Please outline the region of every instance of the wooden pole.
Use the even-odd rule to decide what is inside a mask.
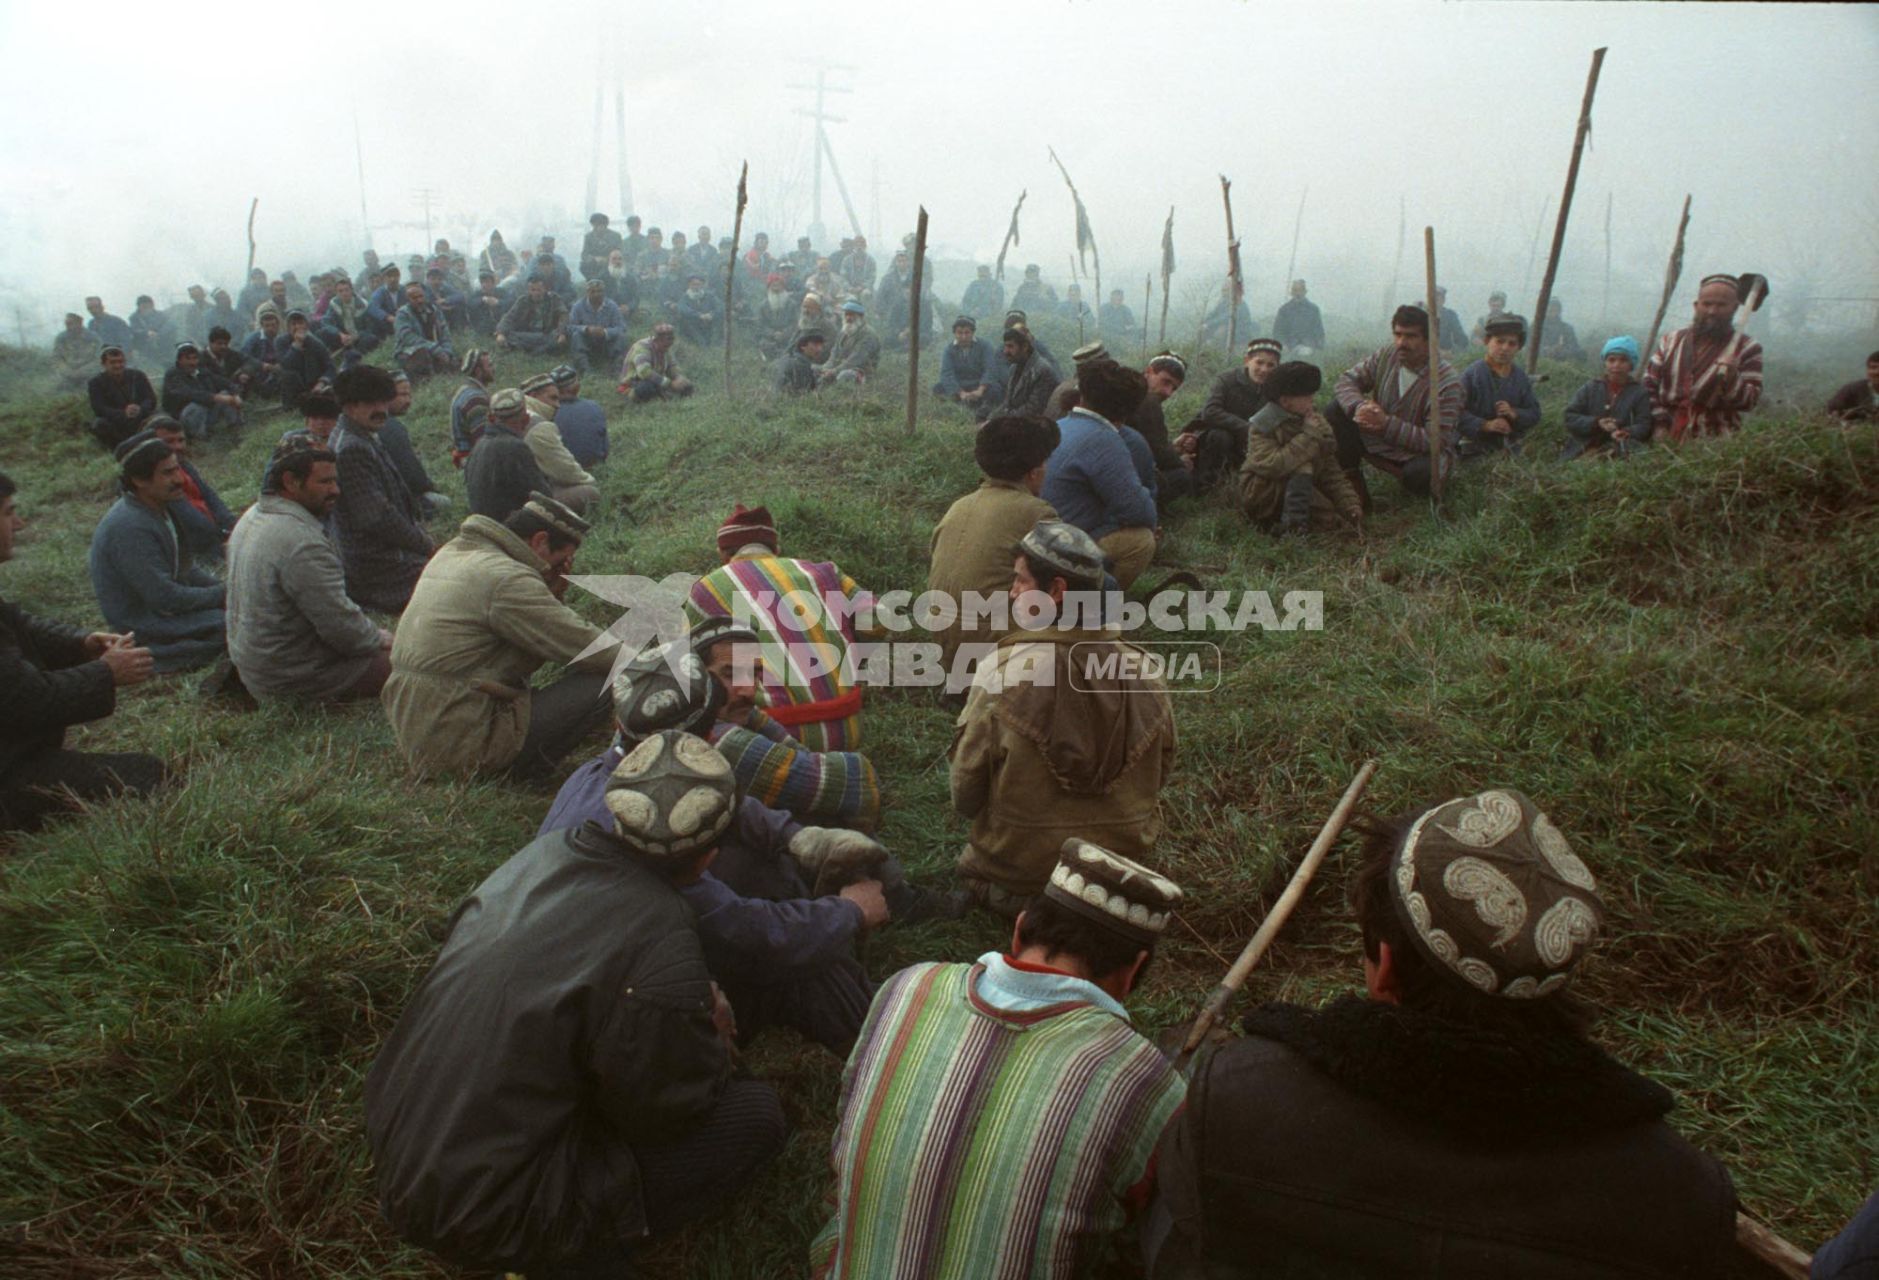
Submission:
[[[1531,240],[1529,260],[1523,278],[1521,291],[1523,295],[1531,287],[1533,269],[1538,257],[1539,246],[1547,214],[1550,210],[1550,195],[1544,202]]]
[[[1172,227],[1175,207],[1171,206],[1164,228],[1161,271],[1162,277],[1162,301],[1159,339],[1164,348],[1167,341],[1166,337],[1167,319],[1170,300],[1170,280],[1174,270]]]
[[[1808,1280],[1811,1267],[1812,1257],[1745,1213],[1738,1211],[1736,1218],[1736,1238],[1739,1248],[1771,1267],[1786,1280]]]
[[[1302,227],[1302,218],[1309,191],[1308,185],[1302,193],[1295,220],[1295,226],[1290,255],[1283,285],[1286,291],[1281,300],[1281,306],[1289,296],[1289,288],[1294,276]]]
[[[732,392],[732,336],[734,309],[734,297],[737,273],[741,268],[738,255],[741,242],[741,226],[747,203],[748,162],[744,161],[736,191],[734,227],[725,285],[724,340],[724,375],[727,398]]]
[[[244,280],[252,274],[256,252],[256,244],[254,232],[254,225],[256,213],[258,206],[258,196],[251,199],[251,206],[247,221],[247,237],[248,247],[247,268],[244,274]]]
[[[1528,345],[1527,369],[1531,374],[1537,366],[1551,293],[1561,255],[1586,138],[1591,130],[1591,110],[1606,48],[1598,47],[1593,53],[1577,125],[1564,190],[1533,321],[1531,338]]]
[[[924,207],[920,205],[917,219],[912,266],[910,311],[908,384],[906,422],[906,431],[909,436],[914,434],[921,383],[919,370],[921,333],[923,326],[925,307],[923,288],[924,257],[926,248],[928,215]]]
[[[1206,1000],[1190,1028],[1174,1066],[1182,1068],[1224,1012],[1291,915],[1336,840],[1378,767],[1377,760],[1366,761],[1353,779],[1274,906],[1222,980]]]
[[[1085,341],[1085,325],[1082,315],[1081,307],[1079,307],[1076,315],[1078,327],[1078,347],[1084,346]],[[1076,258],[1073,253],[1070,257],[1071,274],[1073,283],[1080,283]]]
[[[995,278],[1001,282],[1004,278],[1004,266],[1008,248],[1019,243],[1019,214],[1028,191],[1022,191],[1013,209],[1007,231],[996,261]]]
[[[1670,302],[1680,278],[1687,228],[1690,219],[1692,196],[1686,194],[1667,269],[1664,288],[1650,331],[1648,341],[1640,354],[1648,362],[1655,350],[1658,336]]]
[[[1442,497],[1443,486],[1441,466],[1442,450],[1442,426],[1440,414],[1439,367],[1441,361],[1440,330],[1441,315],[1437,297],[1437,277],[1434,234],[1432,226],[1425,228],[1425,252],[1427,307],[1429,324],[1427,370],[1429,410],[1428,435],[1430,469],[1430,491],[1432,503],[1439,507]]]
[[[1230,195],[1230,181],[1223,173],[1220,177],[1226,221],[1230,294],[1228,334],[1226,353],[1231,360],[1237,346],[1237,325],[1239,304],[1243,294],[1239,245],[1235,235],[1233,213]]]
[[[1144,364],[1147,359],[1149,312],[1152,295],[1152,276],[1145,273],[1144,288],[1144,308],[1142,318],[1141,351]]]

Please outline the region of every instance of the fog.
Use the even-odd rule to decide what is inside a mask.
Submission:
[[[738,163],[751,163],[747,227],[788,248],[811,222],[814,124],[802,115],[818,57],[833,64],[830,137],[861,225],[880,259],[926,206],[935,259],[991,261],[1019,191],[1029,190],[1006,284],[1030,261],[1062,289],[1075,246],[1072,201],[1045,148],[1054,147],[1080,186],[1102,257],[1103,279],[1139,310],[1169,206],[1175,206],[1176,310],[1217,289],[1226,263],[1219,174],[1231,177],[1251,308],[1263,325],[1282,296],[1296,213],[1308,187],[1296,268],[1329,314],[1381,316],[1404,210],[1409,231],[1398,297],[1419,291],[1422,226],[1434,225],[1449,301],[1471,321],[1495,286],[1532,310],[1592,49],[1609,46],[1557,288],[1570,319],[1647,327],[1684,194],[1694,195],[1683,294],[1706,271],[1763,271],[1779,308],[1801,298],[1879,298],[1878,8],[1862,5],[1140,1],[875,3],[471,4],[96,7],[83,13],[15,0],[0,8],[0,39],[13,56],[0,101],[11,126],[0,148],[0,328],[41,345],[91,291],[122,315],[140,291],[168,306],[193,282],[240,289],[249,201],[258,196],[256,263],[274,272],[356,264],[364,246],[401,255],[426,247],[422,190],[430,190],[430,229],[473,257],[493,225],[518,249],[549,229],[574,256],[586,224],[597,60],[611,44],[609,11],[623,19],[627,156],[636,208],[650,226],[729,233]],[[599,207],[620,222],[611,92],[605,109]],[[1811,312],[1815,326],[1872,324],[1873,305],[1826,303]],[[821,249],[848,231],[840,197],[824,177]],[[1607,199],[1611,212],[1611,301],[1605,301]]]

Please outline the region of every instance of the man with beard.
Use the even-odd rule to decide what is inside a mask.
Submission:
[[[1003,285],[993,277],[991,267],[981,264],[977,269],[976,278],[967,286],[962,301],[961,312],[977,321],[987,321],[995,317],[1004,309],[1005,295]]]
[[[242,400],[228,381],[219,374],[200,368],[200,349],[193,343],[178,344],[174,365],[166,372],[163,380],[161,402],[165,412],[181,421],[192,437],[205,437],[218,427],[238,428],[243,425]]]
[[[1193,487],[1196,492],[1207,492],[1235,475],[1245,459],[1250,420],[1264,405],[1263,382],[1280,361],[1282,345],[1272,338],[1256,338],[1247,343],[1242,366],[1217,375],[1196,423],[1175,442],[1178,450],[1194,458]]]
[[[228,546],[227,632],[230,656],[247,690],[258,698],[331,703],[377,696],[389,674],[391,635],[373,623],[346,593],[342,564],[323,523],[339,501],[338,465],[332,452],[309,445],[293,446],[273,461],[264,493],[236,524]]]
[[[828,358],[818,370],[818,376],[823,384],[838,383],[862,385],[871,377],[879,361],[881,346],[880,339],[867,321],[866,307],[857,300],[852,299],[842,305],[842,327]]]
[[[361,364],[337,377],[333,391],[343,412],[329,442],[338,464],[341,498],[334,514],[344,564],[347,594],[366,609],[395,614],[403,610],[435,546],[423,526],[423,508],[399,474],[378,433],[386,421],[397,390],[390,374],[375,366]]]
[[[624,318],[630,321],[641,305],[641,283],[637,271],[630,265],[624,252],[616,250],[610,254],[602,273],[598,278],[602,284],[605,297],[619,308]]]
[[[1371,504],[1359,463],[1366,462],[1396,477],[1407,493],[1428,494],[1431,481],[1428,429],[1432,381],[1441,431],[1441,472],[1446,478],[1456,461],[1457,429],[1464,398],[1461,380],[1451,366],[1430,349],[1428,314],[1423,308],[1407,304],[1398,307],[1392,318],[1392,341],[1345,372],[1335,384],[1334,399],[1324,412],[1337,440],[1338,460],[1355,487],[1367,514]]]
[[[1002,353],[1009,370],[1005,377],[1002,397],[995,412],[1000,416],[1027,417],[1044,416],[1049,400],[1059,381],[1058,370],[1038,350],[1027,328],[1014,323],[1002,333]]]
[[[592,281],[603,273],[612,251],[624,251],[625,242],[620,233],[611,229],[608,216],[597,211],[590,216],[590,230],[583,238],[579,266],[584,280]]]
[[[103,348],[100,357],[102,371],[91,378],[87,386],[88,400],[95,417],[90,429],[92,436],[107,448],[114,449],[124,440],[144,429],[157,407],[157,396],[147,376],[140,371],[128,368],[124,350],[116,345]]]
[[[1306,282],[1301,278],[1291,282],[1289,300],[1279,308],[1273,324],[1273,336],[1286,348],[1292,349],[1297,356],[1308,356],[1325,346],[1325,337],[1321,313],[1317,305],[1308,299]]]
[[[773,273],[766,278],[766,292],[753,317],[758,351],[767,362],[795,348],[791,338],[798,330],[799,311],[797,302],[788,290],[781,274]]]
[[[516,301],[497,327],[495,342],[499,349],[514,349],[534,354],[565,352],[569,343],[567,310],[559,296],[551,292],[547,279],[538,274],[529,280],[525,295]]]
[[[448,323],[435,305],[431,303],[422,284],[414,281],[404,290],[405,304],[397,309],[394,325],[393,354],[403,368],[414,378],[423,378],[449,370],[455,363]]]
[[[975,321],[968,313],[955,318],[952,329],[953,341],[942,352],[938,383],[933,387],[934,394],[970,409],[978,420],[983,421],[989,417],[1000,388],[995,379],[998,368],[998,354],[987,341],[977,338]]]
[[[1763,390],[1763,354],[1761,345],[1745,333],[1736,332],[1732,320],[1743,299],[1743,278],[1718,273],[1703,278],[1694,307],[1694,324],[1664,335],[1647,363],[1643,382],[1650,399],[1655,439],[1681,443],[1686,440],[1734,433],[1740,426],[1742,415],[1756,406]]]
[[[716,339],[720,325],[719,313],[722,305],[711,297],[702,276],[693,273],[687,281],[684,293],[677,301],[675,313],[679,334],[687,340],[702,345],[710,343]]]

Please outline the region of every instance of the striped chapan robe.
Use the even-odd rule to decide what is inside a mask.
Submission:
[[[761,680],[767,714],[814,751],[853,751],[860,746],[861,689],[842,668],[858,631],[854,612],[829,606],[847,600],[852,607],[872,609],[872,598],[834,564],[791,559],[757,547],[743,551],[693,585],[685,609],[688,626],[696,627],[705,618],[730,616],[752,627],[761,636],[763,664]]]
[[[812,751],[759,709],[742,725],[719,720],[710,728],[710,740],[728,760],[743,792],[771,808],[787,811],[802,824],[841,825],[871,832],[879,824],[880,796],[875,770],[864,755],[847,751]]]
[[[1062,1280],[1084,1274],[1107,1239],[1147,1197],[1155,1143],[1185,1102],[1185,1084],[1166,1059],[1116,1012],[1088,1000],[1071,999],[1023,1009],[991,1004],[984,994],[988,963],[1011,963],[989,955],[976,964],[919,964],[893,975],[878,993],[846,1068],[833,1156],[837,1179],[833,1217],[811,1247],[812,1274],[819,1280]],[[1059,974],[1062,983],[1095,989]]]
[[[1374,399],[1389,417],[1380,434],[1362,433],[1367,460],[1386,472],[1400,476],[1406,462],[1428,458],[1429,382],[1426,368],[1405,390],[1402,385],[1403,366],[1393,344],[1382,348],[1347,370],[1334,384],[1334,398],[1352,416],[1365,399]],[[1445,478],[1455,465],[1459,421],[1464,401],[1463,381],[1450,364],[1434,355],[1439,387],[1439,415],[1442,434],[1442,473]]]
[[[1692,327],[1666,333],[1648,360],[1642,381],[1650,399],[1654,438],[1679,443],[1687,439],[1729,434],[1739,429],[1742,416],[1759,402],[1763,387],[1763,353],[1761,345],[1744,333],[1736,332],[1722,342],[1699,338]],[[1725,390],[1716,373],[1723,364],[1734,365],[1738,374]]]

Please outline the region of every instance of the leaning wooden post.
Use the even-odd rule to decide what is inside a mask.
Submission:
[[[1651,327],[1648,341],[1641,354],[1644,360],[1648,361],[1654,353],[1659,333],[1669,305],[1680,278],[1687,228],[1690,218],[1692,196],[1686,195],[1667,269],[1664,289]]]
[[[250,211],[247,221],[247,238],[248,246],[247,269],[243,280],[252,275],[256,253],[256,243],[254,233],[254,225],[259,196],[252,198]],[[369,227],[366,232],[369,238]]]
[[[1028,191],[1021,190],[1021,194],[1014,206],[1006,234],[997,257],[995,276],[1001,283],[1004,278],[1004,266],[1008,248],[1019,243],[1019,215]]]
[[[1174,1064],[1178,1070],[1182,1068],[1226,1010],[1297,905],[1336,840],[1379,765],[1373,758],[1360,768],[1274,906],[1215,990],[1210,994],[1190,1028]]]
[[[1233,213],[1230,196],[1230,181],[1223,173],[1220,177],[1226,219],[1229,277],[1231,283],[1229,313],[1228,338],[1226,353],[1230,360],[1237,347],[1237,324],[1239,304],[1243,294],[1240,249],[1234,230]]]
[[[1437,281],[1434,234],[1431,226],[1425,228],[1425,251],[1428,328],[1427,376],[1429,407],[1428,439],[1430,468],[1430,491],[1432,503],[1439,506],[1443,489],[1441,462],[1442,456],[1442,426],[1440,412],[1440,309],[1437,297]]]
[[[1771,1267],[1786,1280],[1808,1280],[1811,1268],[1812,1257],[1775,1233],[1768,1227],[1739,1210],[1736,1217],[1736,1238],[1739,1248]]]
[[[1152,296],[1152,276],[1145,273],[1144,288],[1144,308],[1142,318],[1141,351],[1143,362],[1147,360],[1149,312]]]
[[[1579,116],[1563,194],[1534,317],[1528,350],[1527,369],[1531,374],[1537,367],[1548,306],[1562,250],[1585,141],[1591,129],[1591,109],[1606,48],[1601,46],[1594,51]]]
[[[727,398],[732,391],[732,335],[734,308],[734,296],[737,273],[740,268],[738,253],[741,241],[741,225],[747,202],[747,184],[748,164],[746,160],[742,166],[736,193],[734,227],[725,286],[724,336],[724,375]]]
[[[1164,228],[1161,268],[1162,284],[1162,301],[1159,338],[1161,345],[1165,348],[1167,343],[1166,332],[1168,311],[1170,302],[1170,280],[1175,268],[1172,228],[1175,207],[1171,206]]]
[[[922,205],[918,210],[912,266],[910,312],[908,386],[906,420],[906,431],[908,435],[914,434],[920,391],[920,375],[919,370],[921,333],[925,316],[923,276],[928,220],[927,212]]]

